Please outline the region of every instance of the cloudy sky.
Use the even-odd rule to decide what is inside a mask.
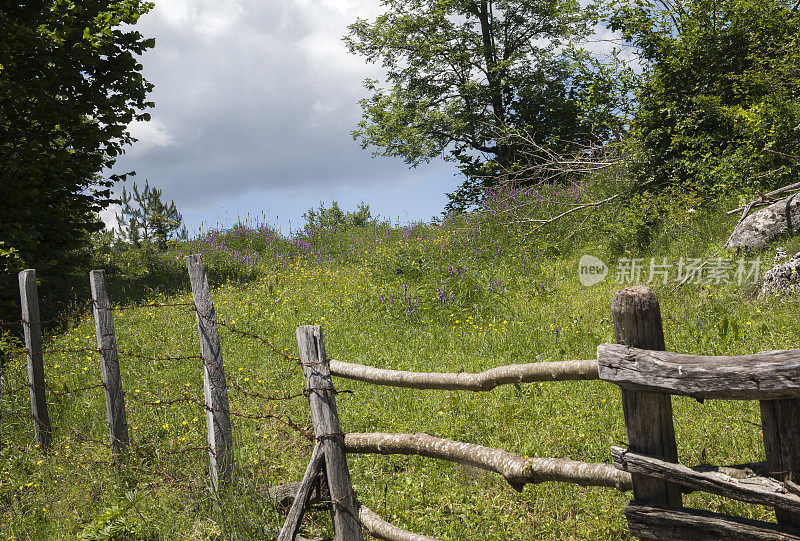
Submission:
[[[146,78],[154,83],[152,121],[131,126],[131,132],[139,139],[118,162],[117,171],[135,170],[138,185],[147,179],[174,200],[191,232],[214,224],[229,225],[240,217],[263,215],[286,230],[302,225],[302,212],[322,201],[337,200],[343,208],[353,209],[363,199],[376,214],[403,222],[429,218],[442,212],[447,193],[461,183],[451,165],[440,162],[410,170],[400,159],[374,158],[348,135],[361,116],[357,101],[365,95],[360,82],[366,77],[381,78],[381,70],[348,53],[340,39],[357,17],[370,18],[380,13],[377,0],[156,0],[156,7],[136,25],[143,35],[156,37],[156,46],[141,58]]]

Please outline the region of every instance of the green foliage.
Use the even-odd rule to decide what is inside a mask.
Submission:
[[[380,63],[387,72],[385,85],[369,79],[363,83],[370,95],[360,102],[364,116],[352,134],[365,147],[375,147],[377,155],[402,157],[412,167],[440,156],[457,164],[468,179],[450,197],[449,210],[464,210],[482,199],[485,186],[493,184],[498,168],[509,167],[515,160],[515,149],[500,137],[507,127],[524,128],[535,136],[538,143],[556,148],[592,137],[609,137],[623,125],[619,107],[627,90],[616,76],[620,71],[631,73],[617,61],[605,66],[585,51],[569,47],[557,52],[566,41],[586,35],[594,11],[583,11],[575,0],[482,0],[382,0],[386,12],[372,21],[359,19],[350,26],[345,41],[351,53],[358,54],[370,62]]]
[[[655,243],[662,249],[673,239],[678,238],[696,226],[697,209],[702,205],[703,198],[697,194],[673,187],[664,191],[648,190],[632,194],[613,209],[603,215],[597,227],[607,235],[609,252],[613,256],[640,255],[653,249]]]
[[[89,233],[103,228],[96,213],[111,203],[110,185],[123,176],[102,176],[132,139],[127,129],[130,122],[148,120],[148,114],[140,112],[151,104],[145,100],[151,86],[142,76],[137,57],[155,44],[132,29],[139,17],[152,7],[151,3],[140,0],[108,0],[89,2],[66,0],[44,0],[33,2],[3,2],[0,6],[0,184],[2,191],[0,210],[0,239],[14,247],[25,262],[42,273],[61,272],[84,256]]]
[[[12,246],[7,246],[4,241],[0,241],[0,319],[14,312],[18,304],[19,299],[17,291],[17,274],[27,266],[20,256],[18,251]]]
[[[6,248],[6,244],[4,241],[0,241],[0,273],[4,274],[7,273],[15,273],[24,269],[25,265],[18,252],[12,245]]]
[[[146,245],[155,244],[162,250],[166,250],[167,243],[182,226],[182,216],[177,210],[173,200],[168,205],[161,200],[162,192],[159,188],[152,187],[147,180],[141,193],[134,181],[133,188],[133,193],[128,193],[123,186],[121,214],[117,216],[120,237],[128,241],[136,248]],[[178,237],[186,240],[187,234],[184,226]]]
[[[638,93],[639,107],[633,121],[629,152],[633,173],[639,182],[650,181],[656,188],[683,187],[703,193],[707,201],[724,194],[752,193],[788,183],[796,178],[800,152],[800,116],[797,60],[800,54],[800,13],[791,9],[781,0],[761,2],[733,0],[683,0],[672,6],[644,0],[612,2],[611,28],[622,32],[625,39],[638,48],[646,64],[646,82]]]
[[[320,202],[318,209],[312,208],[302,215],[306,221],[305,230],[324,229],[335,229],[343,227],[362,227],[373,221],[369,206],[362,201],[354,211],[349,211],[345,212],[341,210],[335,199],[331,204],[330,208],[326,208],[324,202]]]
[[[122,501],[113,504],[102,509],[95,518],[78,533],[77,538],[80,541],[110,541],[115,539],[119,539],[121,534],[128,533],[125,522],[125,516],[128,511],[136,506],[141,501],[142,497],[141,493],[133,492],[126,492]]]

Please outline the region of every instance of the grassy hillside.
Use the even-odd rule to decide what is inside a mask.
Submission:
[[[286,239],[267,226],[243,224],[227,231],[212,231],[168,253],[128,253],[107,260],[110,299],[120,307],[188,302],[190,298],[182,254],[200,252],[209,269],[217,315],[236,329],[256,334],[295,356],[294,328],[306,324],[323,324],[329,357],[385,368],[424,371],[477,371],[508,363],[594,358],[596,345],[614,340],[609,305],[614,291],[628,284],[615,282],[619,258],[643,258],[642,282],[648,279],[650,257],[677,265],[680,258],[706,258],[718,253],[736,217],[694,210],[691,200],[657,207],[670,214],[663,227],[649,227],[646,205],[614,208],[533,233],[499,199],[481,212],[439,223],[394,227],[387,224],[307,231]],[[52,417],[56,431],[52,450],[43,454],[33,446],[26,389],[1,398],[0,530],[7,539],[85,538],[146,539],[270,539],[283,518],[270,507],[264,488],[301,477],[313,444],[289,424],[309,425],[306,399],[268,400],[302,392],[301,370],[256,339],[222,329],[223,352],[231,389],[231,410],[249,417],[233,417],[239,480],[225,494],[212,494],[207,486],[204,420],[201,373],[194,314],[184,306],[147,306],[114,313],[130,422],[136,449],[115,475],[109,464],[102,388],[74,391],[100,381],[92,318],[50,329],[46,370]],[[349,456],[351,474],[359,499],[386,519],[409,530],[447,539],[629,539],[621,510],[628,496],[612,490],[550,483],[527,487],[519,494],[494,474],[420,457]],[[487,393],[423,391],[378,387],[335,379],[344,431],[418,432],[501,448],[522,456],[557,457],[609,462],[609,447],[626,441],[618,389],[602,382],[568,382],[505,386]],[[800,346],[797,299],[757,299],[751,283],[689,283],[675,290],[674,274],[668,284],[651,284],[661,302],[668,350],[705,354],[737,354]],[[757,403],[673,398],[678,446],[682,463],[731,463],[763,459]],[[772,521],[769,510],[707,495],[686,496],[688,505]],[[588,288],[578,283],[577,262],[583,254],[593,255],[612,265],[607,280]],[[2,382],[5,390],[15,390],[25,382],[23,358],[11,358]],[[303,531],[309,536],[330,533],[325,512],[307,517]],[[7,333],[2,347],[14,354],[13,338]],[[718,257],[730,257],[732,277],[739,260],[720,250]],[[799,249],[796,239],[783,242],[790,254]]]

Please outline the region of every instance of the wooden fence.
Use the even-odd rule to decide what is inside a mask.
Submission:
[[[215,490],[222,483],[229,481],[233,465],[232,433],[224,368],[214,308],[204,267],[199,255],[186,256],[196,315],[203,368],[203,377],[207,426],[210,481]],[[112,460],[116,462],[127,449],[129,442],[125,397],[119,364],[111,305],[106,287],[104,270],[92,270],[89,275],[98,352],[105,398]],[[30,390],[31,408],[36,445],[43,450],[51,445],[52,429],[47,406],[44,370],[42,335],[35,270],[28,269],[19,273],[19,283],[22,311],[22,322],[27,360],[28,386]]]
[[[617,344],[600,344],[596,360],[534,363],[498,367],[479,373],[420,373],[381,369],[326,359],[322,331],[319,326],[300,327],[297,335],[317,441],[304,481],[292,487],[294,502],[279,539],[294,539],[314,484],[324,464],[329,484],[336,541],[361,540],[358,520],[376,537],[398,541],[432,541],[431,537],[408,532],[380,521],[373,526],[355,499],[347,471],[346,453],[411,454],[464,464],[499,473],[518,491],[527,483],[555,481],[633,491],[633,498],[623,509],[632,534],[642,539],[669,540],[800,540],[800,350],[774,351],[742,356],[698,356],[666,352],[659,304],[650,288],[638,286],[616,292],[611,304]],[[374,384],[420,389],[487,391],[504,384],[550,381],[602,379],[620,386],[628,448],[611,447],[612,464],[581,462],[563,458],[523,458],[503,450],[438,438],[425,434],[341,433],[335,401],[331,375]],[[671,403],[672,394],[704,399],[760,400],[766,463],[693,467],[678,464]],[[682,494],[699,490],[747,502],[775,507],[777,524],[750,520],[682,507]]]
[[[303,481],[271,490],[276,499],[294,499],[278,540],[296,539],[305,508],[315,495],[329,503],[337,541],[362,540],[362,528],[377,538],[401,541],[429,541],[434,538],[408,532],[386,522],[358,502],[352,487],[346,460],[347,453],[405,454],[441,459],[496,472],[518,491],[526,484],[556,481],[634,492],[624,511],[632,534],[643,539],[674,540],[740,539],[745,540],[800,540],[800,350],[773,351],[741,356],[698,356],[666,352],[659,304],[650,288],[638,286],[616,292],[611,306],[617,344],[600,344],[595,360],[529,363],[499,367],[479,373],[421,373],[387,370],[327,359],[321,326],[302,326],[296,331],[301,365],[314,428],[315,445]],[[503,450],[434,437],[426,434],[345,433],[339,425],[332,375],[374,384],[419,389],[489,391],[503,384],[600,379],[620,386],[628,448],[611,447],[612,463],[587,463],[565,458],[524,458]],[[760,400],[766,462],[727,467],[688,467],[678,463],[671,404],[672,394],[704,399]],[[210,477],[213,487],[229,482],[233,473],[233,441],[226,381],[215,313],[203,265],[198,255],[186,257],[192,290],[202,357]],[[112,458],[123,456],[129,443],[125,407],[109,300],[103,271],[92,271],[90,279]],[[19,275],[34,436],[41,449],[50,445],[52,430],[47,410],[35,271],[28,269]],[[682,494],[698,490],[775,508],[777,523],[748,520],[682,507]]]

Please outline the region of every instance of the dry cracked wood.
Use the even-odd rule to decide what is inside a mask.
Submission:
[[[716,541],[723,540],[734,541],[800,541],[800,531],[772,523],[736,518],[706,511],[657,505],[647,505],[629,501],[625,508],[625,514],[632,534],[643,539],[670,541]]]
[[[211,483],[216,490],[220,484],[225,484],[230,481],[234,467],[234,455],[232,427],[230,417],[230,408],[222,353],[218,331],[215,312],[205,268],[200,255],[190,255],[185,257],[190,280],[193,299],[196,307],[196,315],[203,367],[203,378],[207,425],[207,438],[209,450],[209,467]]]
[[[107,416],[112,454],[114,461],[127,450],[128,442],[128,429],[124,395],[119,364],[113,319],[111,311],[111,305],[107,290],[104,270],[95,269],[90,272],[90,286],[92,295],[97,343],[100,358],[101,374],[104,390]]]
[[[622,388],[621,393],[623,414],[628,445],[633,450],[672,462],[677,462],[677,447],[674,430],[671,400],[669,395]],[[644,286],[634,286],[616,291],[611,302],[612,319],[617,343],[632,347],[661,351],[665,349],[664,335],[659,303],[651,288]],[[632,473],[633,498],[642,501],[680,506],[682,502],[680,490],[675,486],[660,480]]]
[[[34,431],[36,442],[41,450],[49,448],[52,437],[52,428],[49,416],[45,388],[45,379],[42,348],[43,347],[35,269],[26,269],[18,274],[25,345],[27,352],[28,385],[30,389],[31,413],[34,420]]]
[[[668,462],[613,446],[611,450],[615,468],[632,473],[637,473],[666,480],[672,483],[742,501],[770,506],[777,506],[796,511],[800,510],[800,496],[787,490],[783,483],[771,478],[758,476],[735,478],[720,471],[710,471]]]
[[[375,384],[420,389],[487,391],[504,384],[525,383],[541,381],[598,380],[597,360],[582,360],[532,363],[503,366],[494,368],[478,373],[426,373],[381,369],[353,363],[331,360],[330,367],[332,375]]]
[[[800,397],[800,350],[770,351],[740,356],[704,356],[645,350],[614,344],[602,344],[597,347],[600,378],[625,388],[689,396],[704,399],[715,399],[770,400]]]
[[[318,478],[324,462],[324,456],[321,443],[317,442],[312,452],[312,455],[301,483],[297,486],[294,495],[294,500],[291,506],[283,527],[278,536],[277,541],[295,541],[302,519],[309,502],[312,492],[314,484]]]
[[[583,486],[602,486],[616,488],[621,491],[631,490],[630,474],[615,469],[611,464],[601,463],[587,463],[565,458],[524,458],[505,451],[479,445],[448,440],[424,434],[348,433],[344,437],[346,451],[350,453],[411,454],[450,461],[495,472],[501,475],[515,488],[520,490],[525,483],[538,483],[552,481],[573,483]]]
[[[321,442],[325,460],[325,469],[332,502],[331,511],[336,541],[361,541],[362,537],[355,509],[355,497],[347,464],[342,434],[336,406],[335,393],[325,350],[323,333],[321,326],[301,326],[296,330],[296,334],[304,377],[304,388],[308,397],[311,416],[317,441]]]

